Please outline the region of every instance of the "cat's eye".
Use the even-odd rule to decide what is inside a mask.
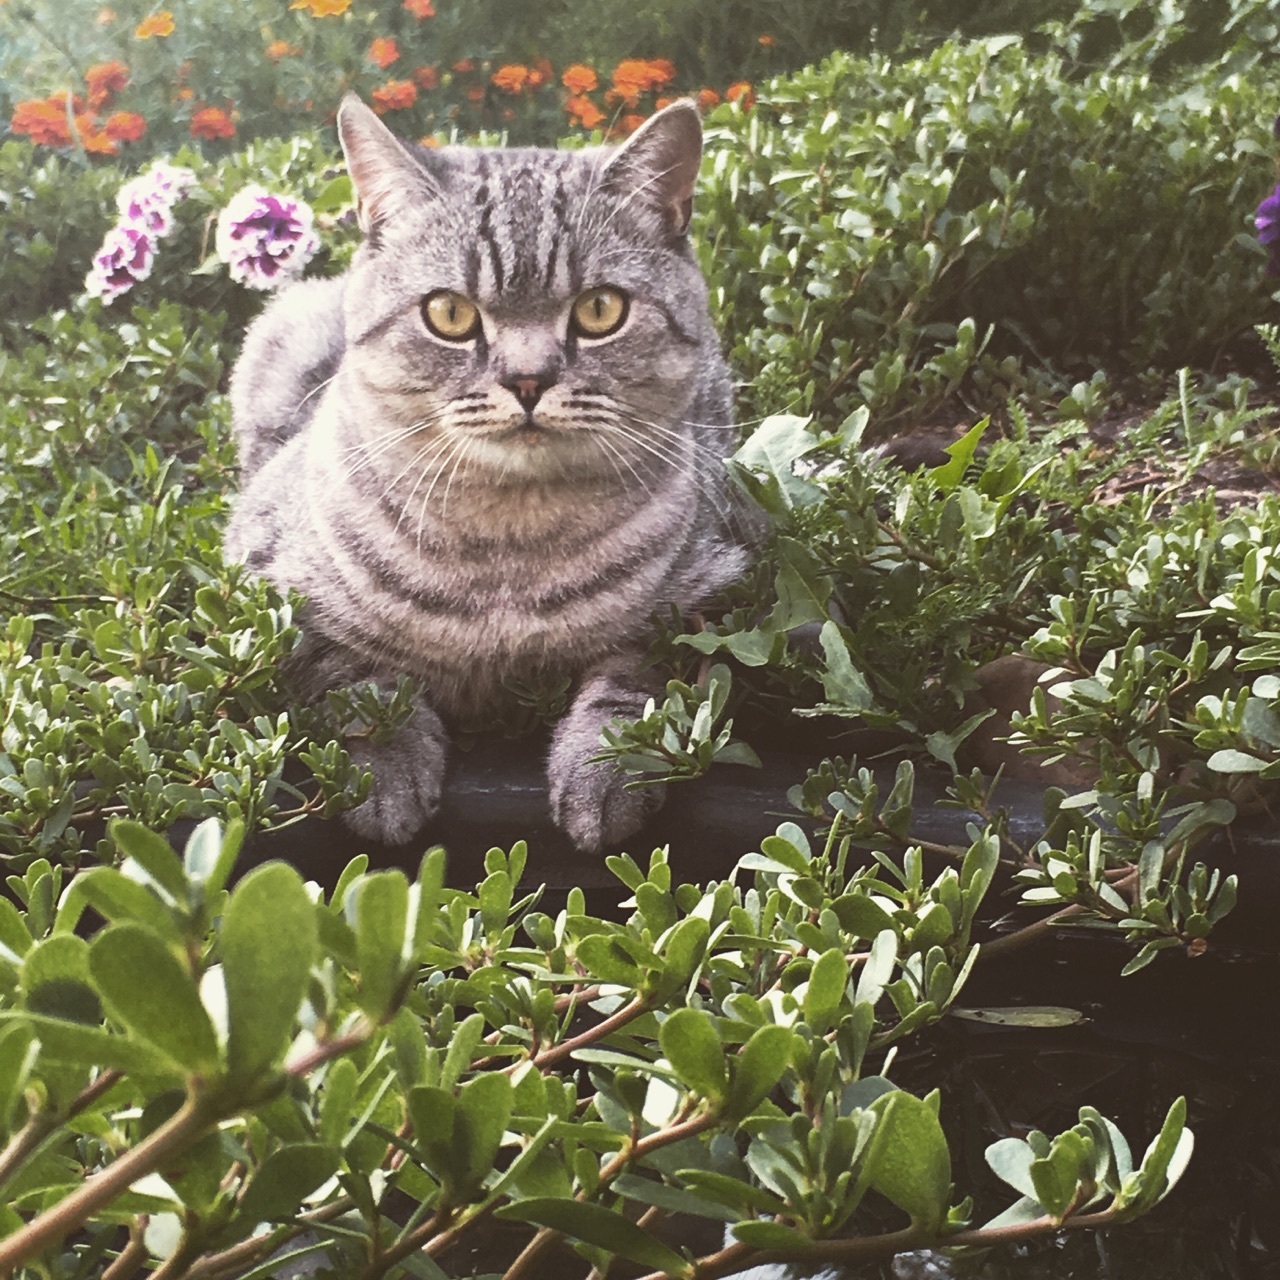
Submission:
[[[422,303],[422,314],[429,329],[439,337],[449,341],[460,342],[475,337],[480,328],[480,314],[478,308],[464,296],[453,291],[441,290],[428,295]]]
[[[573,328],[579,335],[591,338],[605,337],[617,331],[626,319],[628,311],[628,299],[626,294],[615,288],[605,286],[588,289],[575,300],[571,314]]]

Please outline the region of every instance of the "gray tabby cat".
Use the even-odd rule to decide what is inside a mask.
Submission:
[[[640,669],[653,611],[672,604],[687,614],[742,572],[748,556],[722,460],[732,444],[730,383],[708,312],[706,287],[685,237],[701,152],[701,124],[694,104],[680,100],[654,116],[622,146],[571,152],[531,149],[411,148],[398,141],[369,109],[349,95],[337,118],[365,236],[349,271],[339,279],[302,283],[286,291],[250,329],[231,386],[244,482],[226,537],[227,553],[274,583],[305,592],[304,638],[291,670],[302,697],[369,679],[390,690],[402,672],[422,679],[424,694],[389,746],[354,737],[346,745],[375,778],[369,802],[346,815],[356,833],[389,844],[411,838],[433,814],[440,798],[449,727],[484,725],[510,682],[561,674],[577,682],[572,704],[554,731],[548,766],[553,818],[582,850],[596,850],[632,834],[661,800],[652,788],[627,792],[615,767],[588,763],[611,716],[637,716],[654,688]]]

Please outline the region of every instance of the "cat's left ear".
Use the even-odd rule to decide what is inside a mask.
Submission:
[[[354,94],[348,93],[342,102],[337,119],[339,136],[357,198],[357,214],[362,230],[368,235],[382,222],[402,209],[440,194],[438,180],[428,171],[426,158],[418,156],[392,134],[380,118]]]
[[[669,234],[682,235],[687,231],[692,211],[693,194],[702,156],[702,127],[697,105],[690,99],[680,99],[653,115],[615,152],[606,167],[606,179],[627,198],[643,202],[659,211]]]

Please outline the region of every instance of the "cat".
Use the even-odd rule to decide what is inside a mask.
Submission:
[[[358,835],[389,845],[409,840],[430,820],[440,802],[449,730],[485,724],[510,684],[552,675],[574,681],[572,702],[553,730],[547,768],[553,819],[581,851],[594,852],[632,835],[662,801],[659,788],[624,789],[625,776],[611,763],[590,763],[611,718],[638,716],[656,687],[641,669],[655,610],[693,611],[745,571],[754,534],[722,461],[733,446],[731,385],[687,233],[703,137],[696,105],[680,99],[653,115],[622,145],[572,150],[408,146],[354,95],[345,97],[337,126],[355,192],[362,242],[343,277],[293,284],[251,325],[230,383],[243,482],[225,535],[228,555],[281,588],[296,588],[308,598],[289,675],[304,699],[367,680],[388,695],[403,672],[422,681],[412,717],[385,745],[352,734],[345,745],[374,778],[370,798],[343,816]]]

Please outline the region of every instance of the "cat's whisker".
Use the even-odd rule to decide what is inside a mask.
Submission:
[[[322,381],[316,386],[307,392],[298,402],[289,418],[291,424],[298,414],[311,399],[329,386],[337,377],[337,372]]]
[[[349,455],[354,455],[354,465],[347,465],[347,473],[353,476],[371,465],[402,442],[438,423],[442,415],[438,415],[432,418],[424,419],[406,428],[397,428],[390,432],[377,436],[373,440],[362,442],[343,451],[341,456],[345,461]]]
[[[474,455],[474,439],[468,436],[463,436],[463,447],[454,459],[441,501],[441,519],[446,518],[450,492],[455,479],[459,476],[459,467],[464,478],[469,467],[471,459]]]
[[[611,462],[621,487],[626,487],[626,481],[622,473],[621,466],[625,466],[645,494],[651,497],[654,492],[653,484],[643,477],[632,462],[608,436],[602,433],[592,433],[591,438]]]
[[[395,526],[399,528],[412,503],[414,495],[429,471],[428,465],[431,460],[439,457],[451,440],[449,435],[435,437],[416,452],[406,466],[390,483],[383,492],[382,499],[388,498],[402,478],[414,467],[421,464],[419,472],[409,493],[401,504],[401,511]]]
[[[460,435],[455,437],[449,437],[450,449],[445,451],[445,455],[436,470],[420,502],[416,536],[417,545],[420,552],[427,513],[431,497],[440,479],[451,463],[466,446],[468,442],[466,436]]]

